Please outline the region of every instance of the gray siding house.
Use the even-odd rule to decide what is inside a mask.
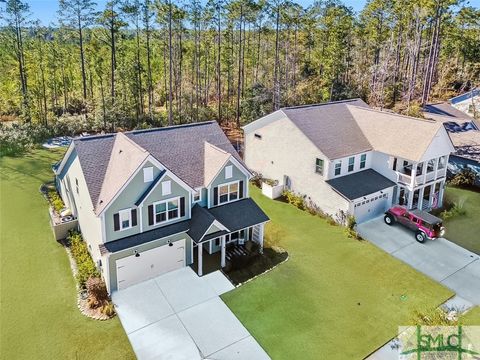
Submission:
[[[330,103],[283,108],[245,126],[245,162],[250,169],[278,182],[286,188],[307,196],[325,212],[341,220],[344,214],[354,215],[358,222],[363,222],[381,214],[393,204],[402,204],[411,209],[417,208],[428,209],[441,206],[446,176],[446,166],[450,154],[454,149],[444,127],[437,122],[371,109],[360,98]]]
[[[250,241],[257,243],[260,251],[263,247],[263,230],[268,218],[249,196],[248,184],[251,174],[221,129],[215,121],[193,124],[80,138],[75,139],[55,171],[57,188],[66,205],[78,219],[79,226],[91,254],[106,282],[109,292],[117,290],[181,267],[194,264],[200,277],[203,273],[203,256],[219,253],[219,267],[226,266],[227,248],[234,245],[241,246]]]

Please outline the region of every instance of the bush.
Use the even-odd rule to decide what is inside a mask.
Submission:
[[[63,201],[59,195],[58,194],[56,190],[51,189],[51,190],[48,191],[48,195],[47,195],[50,202],[56,212],[58,213],[62,212],[60,211],[65,208],[65,205]]]
[[[281,193],[287,202],[293,205],[301,210],[305,210],[304,201],[305,196],[302,196],[293,192],[289,190],[285,190]]]
[[[450,180],[450,184],[454,186],[465,187],[470,187],[474,185],[475,183],[476,173],[472,170],[469,168],[465,168],[461,170],[461,171],[454,175],[452,179]]]
[[[466,214],[466,210],[464,208],[464,200],[460,200],[459,202],[454,202],[453,205],[440,213],[440,217],[445,221],[445,220],[458,216],[462,216]]]
[[[81,234],[77,232],[72,232],[68,238],[70,245],[71,252],[76,262],[78,271],[76,277],[78,283],[81,288],[85,288],[87,280],[91,277],[99,277],[100,275],[88,251],[87,244],[83,240]]]
[[[109,301],[109,298],[107,290],[106,285],[102,279],[98,277],[89,277],[86,282],[86,288],[89,296],[88,301],[90,308],[96,308],[105,303]]]
[[[109,303],[105,303],[101,308],[101,312],[106,315],[110,317],[114,315],[115,313],[114,307],[112,303],[108,302]]]

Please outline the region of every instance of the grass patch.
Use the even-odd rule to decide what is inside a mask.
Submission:
[[[444,221],[444,224],[446,228],[446,238],[471,251],[480,254],[480,192],[464,189],[452,187],[447,187],[446,190],[445,195],[448,200],[457,203],[462,204],[463,215],[449,218]]]
[[[344,228],[331,226],[325,220],[297,209],[287,203],[266,199],[257,188],[251,187],[251,194],[254,199],[270,217],[276,231],[283,235],[278,245],[289,252],[289,260],[269,273],[222,296],[227,304],[273,359],[316,359],[320,358],[339,359],[364,357],[397,335],[398,326],[408,324],[416,310],[438,306],[454,294],[450,291],[369,243],[357,241],[346,236]]]
[[[61,157],[64,151],[36,150],[21,157],[4,157],[0,159],[0,225],[1,257],[0,261],[1,287],[1,303],[0,318],[1,338],[0,343],[1,357],[7,359],[135,359],[134,355],[128,340],[117,318],[103,322],[92,320],[82,315],[76,306],[77,294],[67,255],[63,246],[55,241],[49,225],[48,204],[39,192],[40,185],[53,179],[50,165]]]

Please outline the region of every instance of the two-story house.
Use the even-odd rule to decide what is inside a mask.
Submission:
[[[245,162],[249,168],[268,178],[277,180],[288,189],[306,195],[325,212],[333,216],[349,213],[355,216],[358,222],[363,222],[381,214],[393,204],[402,204],[411,209],[416,208],[426,209],[441,206],[446,178],[446,165],[453,146],[443,126],[437,122],[370,109],[360,98],[322,104],[283,108],[251,123],[244,127],[245,143]]]
[[[226,264],[226,246],[233,243],[242,244],[254,240],[262,250],[264,225],[268,218],[249,196],[248,182],[251,174],[221,129],[215,121],[193,124],[80,138],[74,140],[56,170],[56,180],[57,188],[66,205],[78,219],[78,224],[92,256],[100,270],[110,292],[185,266],[195,263],[200,277],[203,272],[202,260],[205,252],[221,254],[219,267]]]

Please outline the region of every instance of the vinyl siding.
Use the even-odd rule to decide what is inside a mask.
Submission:
[[[214,207],[214,188],[222,184],[228,183],[236,181],[243,181],[243,198],[247,197],[248,177],[235,165],[230,161],[228,161],[218,174],[211,184],[209,193],[210,201],[210,207]],[[225,178],[225,167],[232,165],[232,177],[228,179]]]

